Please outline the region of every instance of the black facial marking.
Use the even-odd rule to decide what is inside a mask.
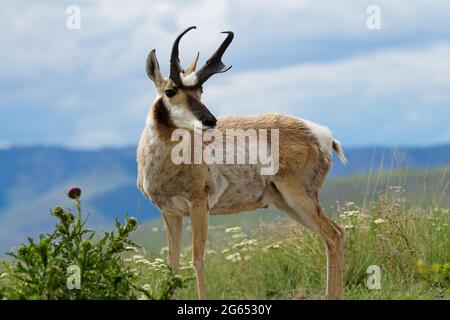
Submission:
[[[197,119],[202,122],[203,125],[209,127],[213,127],[217,124],[217,120],[207,108],[205,105],[191,95],[187,95],[188,103],[189,107],[190,107],[192,112]]]
[[[172,126],[172,124],[170,116],[169,111],[165,105],[163,100],[161,97],[155,104],[154,114],[155,116],[156,121],[160,123],[168,126]]]

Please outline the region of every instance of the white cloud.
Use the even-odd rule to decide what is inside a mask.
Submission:
[[[37,77],[48,71],[69,73],[84,69],[89,80],[119,79],[125,75],[141,73],[146,54],[153,48],[157,49],[163,67],[167,68],[168,55],[174,36],[181,30],[190,25],[196,24],[199,28],[191,33],[182,44],[181,53],[183,61],[187,64],[197,50],[201,51],[203,60],[208,57],[220,41],[219,31],[230,29],[236,32],[234,47],[229,54],[234,61],[241,58],[246,62],[262,54],[273,59],[284,59],[279,55],[293,50],[313,53],[318,50],[327,51],[350,50],[344,47],[336,48],[335,44],[361,41],[366,44],[389,41],[396,38],[450,36],[450,21],[446,18],[450,13],[450,2],[441,0],[423,2],[419,0],[410,1],[406,4],[386,0],[378,1],[382,14],[382,30],[377,33],[366,29],[366,8],[372,1],[349,0],[336,3],[307,0],[251,0],[243,1],[207,0],[166,2],[161,0],[150,1],[138,0],[125,2],[118,0],[111,1],[102,0],[98,1],[77,1],[81,9],[82,27],[80,31],[69,31],[66,27],[67,14],[65,10],[69,2],[11,2],[2,5],[0,16],[0,26],[2,33],[0,60],[3,75],[20,79]],[[357,50],[361,50],[361,46],[353,46]]]
[[[0,44],[0,116],[13,118],[6,120],[0,118],[0,134],[16,144],[12,128],[4,136],[6,126],[27,114],[27,118],[35,117],[29,136],[34,142],[39,141],[91,147],[109,144],[135,144],[146,113],[152,100],[152,85],[145,75],[144,62],[148,52],[155,47],[163,70],[167,75],[169,52],[174,36],[187,26],[195,24],[199,27],[186,36],[181,45],[181,62],[186,66],[199,50],[201,54],[201,63],[207,59],[224,37],[217,32],[228,29],[235,31],[236,36],[223,61],[234,66],[227,74],[214,77],[205,88],[205,100],[212,110],[220,114],[258,113],[273,110],[299,115],[328,125],[352,143],[361,143],[364,136],[371,142],[386,139],[428,115],[431,131],[429,135],[424,131],[420,134],[431,141],[439,136],[441,113],[448,114],[443,108],[449,103],[448,41],[450,37],[450,1],[410,1],[407,5],[389,0],[377,1],[382,11],[382,31],[369,31],[366,27],[366,8],[373,1],[353,0],[337,2],[320,2],[311,0],[183,1],[86,1],[77,1],[81,8],[82,30],[70,31],[66,29],[66,7],[70,2],[43,1],[38,4],[30,1],[1,3],[0,22],[2,37]],[[36,131],[40,119],[45,119],[48,113],[55,122],[53,132],[64,131],[64,137],[49,135],[46,130]],[[361,135],[361,130],[370,126],[366,123],[368,118],[380,124],[369,134]],[[397,141],[406,141],[408,137],[402,136]],[[424,125],[425,121],[414,126]]]
[[[444,117],[448,116],[448,99],[450,99],[450,44],[438,44],[419,50],[389,50],[329,63],[301,64],[281,68],[240,73],[231,72],[220,84],[205,88],[207,105],[218,114],[255,114],[274,110],[308,118],[314,121],[322,122],[346,136],[351,144],[363,144],[388,142],[395,143],[405,139],[413,127],[416,132],[422,130],[422,142],[437,142],[445,125]],[[431,101],[429,97],[440,97]],[[354,131],[360,131],[355,136]]]

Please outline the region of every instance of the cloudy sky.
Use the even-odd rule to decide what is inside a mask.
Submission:
[[[375,1],[355,0],[336,1],[314,0],[279,0],[113,1],[23,1],[3,0],[0,5],[0,149],[12,145],[61,145],[79,148],[136,145],[145,117],[155,96],[153,85],[145,74],[144,62],[149,51],[155,47],[163,71],[167,74],[170,47],[175,35],[188,26],[196,24],[197,30],[192,31],[183,39],[180,50],[182,64],[188,65],[199,50],[202,64],[224,39],[219,31],[232,30],[236,36],[224,57],[224,62],[234,66],[229,72],[212,77],[205,86],[204,102],[215,115],[240,114],[255,114],[270,111],[293,114],[328,126],[346,146],[377,145],[422,145],[450,143],[450,0]],[[71,30],[66,27],[68,5],[78,5],[81,11],[81,30]],[[367,29],[368,8],[372,3],[380,7],[381,30]]]

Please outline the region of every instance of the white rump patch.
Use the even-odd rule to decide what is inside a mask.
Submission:
[[[331,154],[332,152],[332,140],[333,142],[332,134],[329,128],[326,127],[304,119],[299,119],[305,124],[306,124],[313,134],[318,140],[321,151],[324,152]]]
[[[188,75],[183,77],[183,74],[181,74],[181,78],[184,85],[187,86],[194,86],[198,84],[198,79],[195,72],[193,72]]]

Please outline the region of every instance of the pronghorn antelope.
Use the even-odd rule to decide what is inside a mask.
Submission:
[[[266,207],[270,204],[287,213],[291,218],[318,233],[324,242],[327,255],[327,296],[331,299],[341,299],[343,288],[343,254],[344,230],[325,214],[319,202],[319,190],[331,165],[332,149],[342,162],[346,162],[340,143],[333,138],[329,129],[311,122],[290,116],[271,113],[254,116],[233,116],[216,119],[201,101],[203,84],[214,74],[230,70],[221,60],[234,35],[228,30],[226,38],[218,49],[200,70],[196,71],[198,54],[190,66],[184,70],[180,67],[178,46],[181,38],[195,26],[184,30],[174,41],[171,53],[169,79],[162,76],[154,49],[149,53],[146,63],[146,73],[156,86],[157,96],[148,114],[137,150],[138,174],[137,183],[142,193],[160,209],[164,221],[168,244],[168,261],[174,270],[178,269],[184,216],[189,216],[191,220],[193,247],[192,260],[197,279],[198,294],[200,299],[205,299],[204,261],[209,215],[235,213]],[[224,132],[227,128],[250,129],[279,129],[279,167],[275,175],[260,175],[260,164],[175,164],[171,159],[172,148],[179,142],[171,140],[173,131],[181,128],[192,134],[193,128],[192,123],[200,121],[204,130],[215,128]]]

